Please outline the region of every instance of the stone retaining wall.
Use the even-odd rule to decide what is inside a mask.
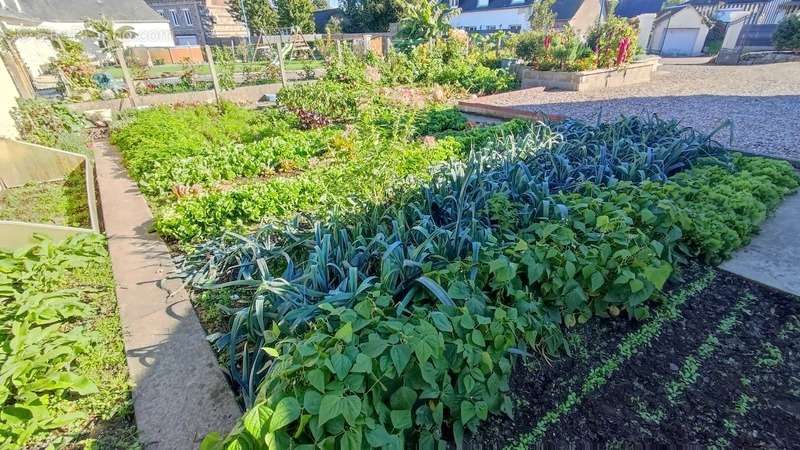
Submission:
[[[649,82],[652,78],[652,74],[656,71],[659,64],[659,58],[654,57],[632,63],[620,68],[604,69],[576,72],[536,71],[527,66],[516,65],[514,69],[521,82],[521,88],[541,87],[575,91],[586,91]]]
[[[740,65],[746,65],[765,64],[789,62],[800,62],[800,52],[782,51],[770,51],[766,52],[756,52],[746,53],[740,56],[738,63]]]

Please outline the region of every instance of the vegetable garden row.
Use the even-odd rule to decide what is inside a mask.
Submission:
[[[784,162],[734,154],[710,136],[655,117],[628,117],[609,124],[511,122],[478,128],[446,103],[453,92],[506,90],[509,78],[482,54],[461,54],[449,44],[435,43],[383,61],[349,58],[331,67],[323,81],[281,90],[277,108],[254,112],[231,105],[160,108],[137,112],[116,125],[111,136],[156,212],[156,229],[185,254],[183,273],[195,292],[214,342],[248,412],[229,436],[208,435],[204,448],[445,448],[480,436],[481,424],[494,417],[512,417],[521,404],[514,400],[513,375],[526,366],[575,349],[574,331],[627,317],[647,330],[662,323],[690,264],[716,264],[747,243],[760,224],[800,182],[794,170]],[[534,441],[522,435],[522,447]]]
[[[0,397],[0,448],[45,448],[49,445],[61,448],[82,444],[89,448],[134,448],[137,444],[127,371],[110,262],[103,238],[97,235],[80,235],[57,244],[44,239],[12,253],[0,251],[0,346]]]

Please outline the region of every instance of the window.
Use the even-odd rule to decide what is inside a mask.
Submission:
[[[175,26],[178,26],[179,24],[177,12],[174,10],[169,10],[170,20],[171,24]]]
[[[197,35],[176,35],[175,38],[176,45],[180,46],[184,46],[197,45],[199,41]]]
[[[449,5],[451,8],[455,8],[458,7],[459,1],[460,0],[449,0]]]
[[[489,2],[489,0],[478,0],[477,7],[487,7]]]
[[[186,25],[189,26],[193,25],[192,17],[189,9],[183,9],[182,11],[184,19]]]

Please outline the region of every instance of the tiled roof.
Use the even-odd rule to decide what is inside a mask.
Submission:
[[[133,22],[166,22],[166,20],[157,13],[142,0],[20,0],[16,1],[5,1],[4,6],[0,7],[0,16],[52,22],[81,22],[88,18],[98,18],[103,16],[113,20]],[[15,7],[17,2],[21,8]]]
[[[616,7],[615,14],[621,17],[625,17],[630,18],[635,17],[641,14],[652,13],[658,13],[662,8],[664,0],[621,0]]]

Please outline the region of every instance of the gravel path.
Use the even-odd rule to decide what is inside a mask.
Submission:
[[[741,150],[800,161],[800,63],[789,63],[749,66],[685,65],[686,60],[665,60],[652,82],[643,84],[592,92],[544,91],[539,87],[480,98],[479,102],[501,106],[507,106],[595,121],[601,112],[603,120],[612,120],[622,114],[657,114],[662,117],[678,119],[685,125],[709,132],[729,118],[733,123],[733,147]],[[716,136],[718,140],[727,143],[731,136],[727,130]]]

